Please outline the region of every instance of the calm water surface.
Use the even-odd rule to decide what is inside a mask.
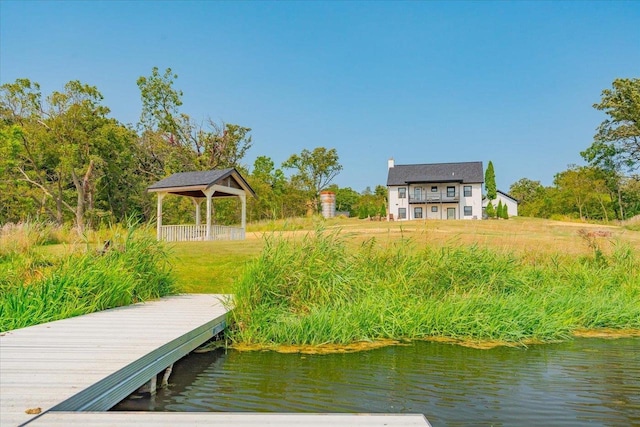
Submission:
[[[311,355],[224,351],[191,355],[175,365],[169,390],[161,390],[154,399],[130,398],[117,406],[115,410],[268,412],[340,412],[423,413],[434,427],[473,425],[516,426],[548,425],[556,426],[640,426],[640,338],[611,340],[582,339],[560,344],[533,346],[526,349],[502,348],[478,350],[445,344],[422,342],[351,354]]]

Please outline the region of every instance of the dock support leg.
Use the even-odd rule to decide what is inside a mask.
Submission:
[[[161,388],[167,388],[169,383],[169,378],[172,372],[173,364],[171,364],[165,371],[161,384]]]
[[[149,386],[149,391],[151,396],[153,396],[156,394],[157,390],[157,376],[155,375],[150,379]]]

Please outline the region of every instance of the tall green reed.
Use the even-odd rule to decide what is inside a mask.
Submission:
[[[497,340],[520,343],[532,340],[547,341],[569,338],[574,330],[584,328],[640,328],[640,261],[630,248],[618,244],[611,255],[600,253],[597,257],[571,258],[555,255],[539,258],[534,265],[512,254],[473,246],[456,246],[441,248],[421,247],[407,240],[384,246],[372,239],[359,246],[350,243],[348,235],[318,229],[301,240],[275,235],[266,238],[264,250],[260,257],[250,264],[236,284],[233,340],[251,344],[297,344],[346,343],[384,338],[411,339],[439,336],[471,340]]]
[[[0,258],[0,331],[4,331],[74,316],[155,298],[174,293],[176,290],[164,246],[144,232],[131,226],[126,233],[112,236],[108,250],[96,250],[88,244],[84,251],[73,253],[65,257],[57,257],[41,275],[31,275],[29,263],[32,255],[28,253],[15,253]]]

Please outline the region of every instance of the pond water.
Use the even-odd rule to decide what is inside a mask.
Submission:
[[[550,425],[557,426],[640,426],[640,338],[610,340],[589,338],[557,344],[540,345],[527,348],[499,348],[479,350],[448,344],[421,342],[356,353],[324,355],[281,354],[273,352],[238,352],[233,350],[190,355],[175,365],[169,389],[160,391],[153,399],[132,396],[118,405],[115,410],[260,412],[324,412],[423,413],[434,427],[475,425],[512,426]]]

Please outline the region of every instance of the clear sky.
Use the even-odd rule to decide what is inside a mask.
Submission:
[[[472,161],[494,162],[499,189],[505,190],[522,176],[551,185],[554,174],[582,161],[579,152],[589,146],[596,128],[606,116],[591,107],[616,77],[640,77],[640,1],[579,2],[366,2],[350,2],[78,1],[24,1],[0,0],[0,83],[26,78],[40,83],[45,94],[62,89],[66,82],[76,79],[98,87],[114,117],[125,123],[137,123],[141,106],[136,78],[150,75],[152,67],[172,68],[179,76],[174,86],[184,92],[182,111],[199,120],[209,118],[252,128],[254,144],[244,162],[249,166],[258,155],[270,156],[278,165],[292,154],[320,146],[337,149],[344,169],[334,182],[358,190],[386,183],[388,157],[394,157],[396,164]]]

